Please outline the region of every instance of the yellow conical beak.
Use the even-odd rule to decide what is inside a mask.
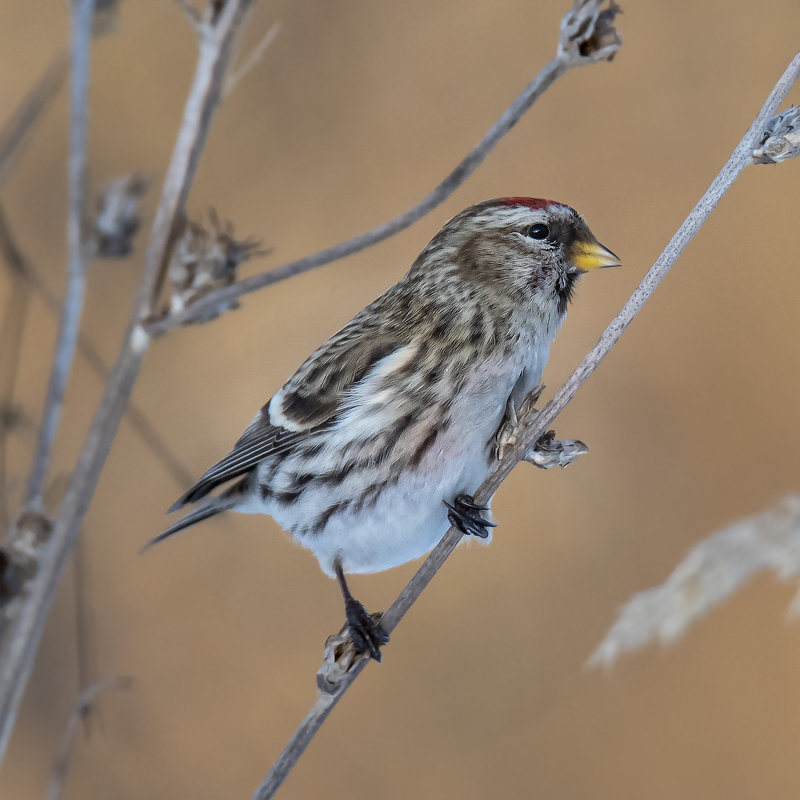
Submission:
[[[580,241],[575,243],[573,247],[573,264],[579,269],[584,271],[599,268],[621,266],[620,258],[611,251],[596,240],[590,241]]]

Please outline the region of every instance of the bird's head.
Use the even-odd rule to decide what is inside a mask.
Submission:
[[[448,252],[448,261],[459,271],[459,277],[473,283],[482,284],[518,303],[530,303],[549,317],[553,314],[563,317],[579,276],[590,269],[620,265],[618,257],[599,242],[576,211],[570,207],[553,201],[522,197],[509,197],[480,203],[465,210],[448,222],[434,241],[439,248]]]

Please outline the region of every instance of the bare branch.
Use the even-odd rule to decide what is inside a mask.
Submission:
[[[540,411],[521,416],[518,440],[503,460],[497,464],[475,495],[476,503],[483,504],[488,502],[501,483],[524,456],[527,449],[540,438],[618,340],[716,206],[719,201],[745,167],[752,162],[751,154],[755,143],[763,128],[800,74],[800,53],[798,53],[779,80],[756,118],[727,162],[623,307],[606,329],[595,346],[580,363],[574,372],[549,403]],[[382,624],[389,633],[410,607],[461,538],[459,530],[451,528],[383,618]]]
[[[615,46],[609,42],[609,34],[617,7],[601,11],[605,0],[578,0],[563,22],[557,56],[546,65],[492,126],[476,146],[438,186],[412,208],[362,235],[263,273],[248,277],[228,287],[211,292],[199,302],[179,313],[151,321],[146,327],[150,336],[157,336],[177,326],[219,314],[231,305],[236,298],[333,262],[373,246],[406,229],[442,203],[468,178],[502,139],[555,80],[571,68],[613,58],[619,46],[619,37]],[[598,24],[603,35],[601,42],[596,39],[594,23]],[[567,17],[572,21],[568,26]]]
[[[800,53],[798,53],[784,72],[737,148],[632,295],[592,349],[549,403],[539,413],[532,409],[520,415],[516,442],[507,451],[475,494],[476,503],[486,505],[505,478],[540,438],[623,333],[743,169],[752,162],[752,152],[764,128],[800,73]],[[253,796],[253,800],[267,800],[273,796],[336,704],[368,663],[366,658],[354,659],[349,636],[342,641],[331,636],[326,646],[326,662],[318,677],[319,697]],[[381,625],[387,633],[391,633],[463,537],[460,531],[452,526],[381,619]],[[340,660],[344,662],[344,669],[336,667]],[[331,647],[338,652],[330,656]]]
[[[88,126],[88,89],[94,0],[73,0],[72,51],[71,55],[72,73],[70,136],[67,236],[68,248],[68,275],[59,328],[32,469],[28,483],[25,504],[29,509],[42,510],[42,497],[51,453],[61,414],[66,387],[71,370],[83,308],[86,279],[86,260],[82,240],[82,223],[85,204],[86,176],[86,145]]]
[[[96,659],[96,652],[92,645],[94,629],[90,595],[91,591],[89,573],[88,548],[85,539],[78,539],[71,562],[73,583],[75,618],[75,643],[77,670],[77,687],[88,687],[97,680]],[[87,713],[84,717],[84,729],[88,736],[90,718]]]
[[[78,537],[83,519],[129,397],[149,340],[139,322],[149,311],[163,273],[174,228],[184,209],[185,203],[221,92],[233,40],[243,16],[254,0],[226,0],[207,27],[201,40],[194,80],[190,90],[147,247],[143,275],[120,353],[113,367],[52,531],[37,553],[38,567],[5,630],[0,645],[0,758],[5,752],[59,578]]]
[[[110,689],[129,689],[133,683],[131,677],[117,676],[111,676],[97,681],[86,688],[79,694],[69,714],[54,762],[51,780],[47,795],[45,800],[57,800],[61,797],[68,770],[75,737],[81,722],[91,710],[100,695]]]
[[[692,548],[663,584],[634,595],[619,612],[617,619],[588,661],[587,666],[611,667],[622,653],[635,651],[656,640],[667,644],[680,637],[694,622],[734,593],[758,572],[771,568],[783,579],[800,577],[800,495],[786,497],[777,507],[742,520],[708,537]],[[793,601],[791,609],[795,614],[800,608],[800,594]]]
[[[69,61],[66,53],[61,53],[54,58],[51,64],[35,86],[27,94],[18,108],[0,131],[0,186],[3,184],[9,173],[14,160],[19,154],[33,127],[43,112],[47,108],[58,92],[64,79]]]

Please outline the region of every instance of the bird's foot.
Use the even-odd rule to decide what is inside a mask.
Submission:
[[[502,460],[508,450],[516,444],[519,431],[519,416],[525,417],[533,409],[545,387],[540,384],[524,399],[518,411],[515,407],[512,398],[508,398],[505,415],[495,439],[495,456],[497,460]]]
[[[589,447],[583,442],[579,440],[555,440],[555,432],[551,430],[541,436],[535,444],[524,454],[524,460],[542,469],[548,469],[558,466],[562,468],[566,467],[582,455],[588,453]]]
[[[381,614],[370,615],[361,603],[351,596],[345,599],[345,608],[347,624],[351,638],[356,649],[360,653],[367,654],[377,662],[381,662],[381,656],[380,647],[389,642],[389,635],[380,625]]]
[[[495,523],[483,517],[481,512],[489,511],[488,507],[476,505],[473,497],[467,494],[461,494],[455,498],[452,504],[446,500],[443,501],[448,509],[448,521],[465,535],[473,535],[483,539],[488,538],[489,534],[488,528],[497,527]]]

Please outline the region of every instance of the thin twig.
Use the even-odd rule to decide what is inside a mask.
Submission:
[[[73,0],[71,101],[67,231],[68,255],[68,276],[60,323],[32,468],[28,483],[25,502],[27,508],[42,511],[42,498],[51,454],[61,414],[67,384],[72,366],[84,301],[86,278],[86,260],[82,240],[82,224],[85,205],[88,117],[88,91],[94,0]]]
[[[199,11],[186,0],[173,0],[187,18],[190,23],[198,33],[202,33],[202,16]]]
[[[572,375],[544,408],[520,417],[520,426],[516,442],[502,461],[498,463],[475,494],[477,504],[486,504],[513,468],[546,430],[617,341],[730,187],[745,167],[753,163],[753,151],[764,128],[800,73],[800,53],[798,53],[782,75],[742,140],[717,176],[618,314],[609,325],[595,346],[580,363]],[[362,659],[343,675],[340,683],[330,694],[320,693],[319,697],[253,796],[253,800],[267,800],[272,797],[336,704],[369,661]],[[380,620],[387,633],[391,633],[463,537],[460,531],[452,526]]]
[[[79,688],[89,686],[94,682],[93,677],[97,674],[94,668],[95,663],[94,652],[92,645],[92,623],[91,608],[89,600],[88,563],[88,554],[85,541],[79,539],[73,554],[72,564],[75,616],[75,638],[77,669],[77,684]],[[87,725],[86,729],[88,734],[88,717],[84,717]]]
[[[150,311],[150,299],[162,273],[175,224],[183,212],[186,200],[215,110],[218,106],[233,39],[244,14],[254,0],[228,0],[205,29],[201,40],[194,80],[190,90],[147,247],[142,279],[119,355],[113,367],[52,531],[39,553],[38,569],[8,623],[0,647],[0,758],[4,755],[59,578],[78,537],[81,525],[131,392],[149,341],[139,322]]]
[[[133,683],[131,678],[120,676],[111,676],[97,681],[83,690],[79,695],[70,711],[54,761],[51,780],[45,800],[57,800],[61,797],[67,775],[74,742],[77,731],[81,723],[97,701],[99,695],[110,689],[129,689]]]
[[[0,187],[4,183],[16,158],[19,154],[37,120],[55,97],[63,82],[69,62],[67,53],[60,53],[54,59],[44,74],[23,99],[20,105],[0,131]]]
[[[158,336],[173,328],[194,321],[219,308],[227,308],[234,299],[339,260],[373,246],[408,228],[443,202],[469,177],[502,138],[544,92],[565,70],[563,62],[553,58],[494,124],[477,145],[445,179],[424,198],[411,208],[388,221],[359,236],[265,272],[247,277],[230,286],[213,291],[181,312],[150,323],[146,329],[151,336]]]
[[[555,80],[571,68],[611,59],[619,46],[619,39],[615,44],[604,41],[596,52],[587,51],[585,47],[579,55],[577,47],[567,49],[574,41],[566,36],[575,36],[574,31],[567,31],[568,15],[562,23],[562,37],[558,55],[543,68],[449,175],[425,197],[411,208],[388,221],[359,236],[268,271],[251,276],[226,287],[213,291],[182,311],[151,322],[145,327],[150,336],[158,336],[175,327],[208,317],[209,313],[227,309],[236,298],[339,260],[373,246],[409,227],[443,202],[472,174],[499,142],[514,126]],[[604,0],[579,0],[574,7],[582,12],[588,7],[595,16],[610,13],[598,11]]]
[[[281,26],[279,20],[271,25],[262,38],[231,72],[226,79],[223,88],[223,98],[227,99],[228,96],[236,87],[260,62],[266,51],[276,38],[280,31]]]
[[[0,413],[3,417],[0,421],[0,530],[6,530],[9,521],[8,504],[8,480],[6,442],[9,433],[6,415],[13,414],[13,405],[16,382],[22,351],[22,341],[29,308],[30,287],[26,279],[24,259],[17,248],[8,228],[2,207],[0,207],[0,252],[7,264],[11,284],[7,297],[6,309],[0,327],[0,352],[4,352],[4,356],[0,360]]]

